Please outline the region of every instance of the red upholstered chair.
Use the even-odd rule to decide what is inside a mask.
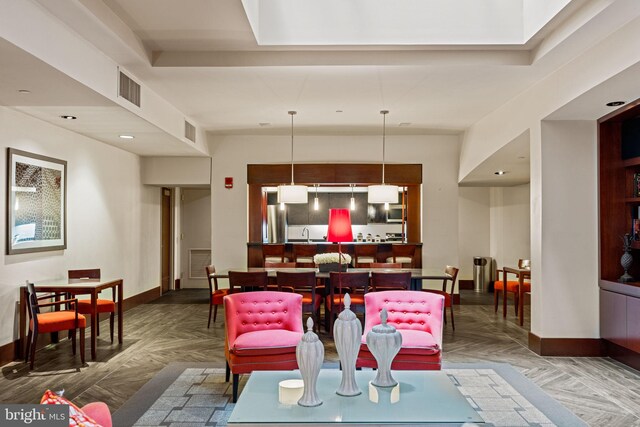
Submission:
[[[388,314],[388,324],[393,326],[402,334],[402,347],[394,359],[391,368],[399,370],[441,370],[444,297],[440,295],[418,291],[384,291],[365,294],[365,305],[366,311],[365,326],[360,349],[356,364],[357,367],[364,367],[377,368],[376,360],[370,352],[366,344],[366,335],[375,326],[381,323],[380,318],[380,311],[386,307]]]
[[[447,265],[445,268],[445,273],[450,275],[452,279],[447,279],[443,280],[442,290],[423,289],[424,292],[428,292],[438,294],[444,296],[445,300],[444,321],[446,325],[446,309],[449,308],[450,309],[450,313],[452,325],[452,329],[455,330],[454,316],[453,305],[453,294],[456,280],[459,269],[455,267]],[[450,281],[450,287],[447,291],[447,286]]]
[[[76,353],[76,329],[80,329],[80,345],[81,361],[83,365],[85,361],[85,334],[86,320],[84,316],[78,313],[77,304],[77,299],[67,299],[64,293],[50,294],[38,297],[33,283],[27,283],[28,296],[27,303],[30,320],[27,340],[26,357],[25,361],[30,363],[30,368],[34,369],[34,364],[37,341],[39,333],[45,333],[58,332],[68,330],[72,341],[72,351],[75,356]],[[60,304],[68,304],[73,308],[72,310],[56,311],[41,313],[39,308],[55,306]],[[44,303],[38,301],[55,298],[53,297],[62,298],[62,300]]]
[[[518,316],[519,280],[507,280],[506,292],[505,289],[504,280],[497,280],[494,283],[494,312],[497,313],[500,295],[500,293],[505,300],[510,292],[514,295],[514,303],[515,315]],[[518,268],[530,268],[530,260],[524,259],[519,259],[518,264]],[[530,282],[526,281],[522,283],[524,287],[523,292],[531,292],[531,286]],[[503,279],[504,276],[502,269],[497,269],[497,279]],[[506,310],[503,309],[503,317],[506,317]]]
[[[311,313],[314,321],[314,327],[319,332],[320,309],[322,301],[322,296],[317,291],[317,284],[315,271],[293,272],[277,271],[276,273],[278,292],[289,291],[299,293],[302,297],[302,309],[303,313]]]
[[[330,289],[325,301],[325,323],[331,335],[333,332],[333,324],[336,317],[343,307],[343,292],[350,292],[351,304],[350,309],[355,313],[364,313],[364,295],[368,290],[370,281],[368,272],[346,272],[342,273],[334,272],[330,272]],[[342,288],[342,293],[339,291],[340,283]]]
[[[227,295],[224,299],[226,333],[225,338],[226,372],[226,381],[233,373],[233,402],[237,401],[239,375],[259,370],[292,370],[298,368],[296,357],[296,347],[303,335],[302,308],[302,295],[294,293],[267,291],[258,291],[233,294]]]
[[[112,291],[112,300],[98,298],[97,300],[98,322],[90,327],[96,327],[96,335],[100,336],[99,323],[99,313],[110,313],[110,336],[111,342],[113,342],[114,334],[114,319],[116,308],[115,300],[116,296],[115,292]],[[68,270],[68,279],[100,279],[101,275],[100,269]],[[86,299],[82,300],[78,300],[78,312],[84,315],[91,315],[92,313],[91,303],[90,299]]]
[[[215,267],[212,265],[207,265],[205,269],[208,281],[210,298],[209,302],[210,302],[208,322],[208,329],[210,326],[211,321],[212,307],[213,309],[213,319],[215,324],[218,306],[223,304],[223,300],[224,296],[228,295],[230,289],[219,289],[217,277],[211,277],[215,272]]]

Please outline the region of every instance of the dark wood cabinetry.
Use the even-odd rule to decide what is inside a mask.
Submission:
[[[631,246],[634,263],[629,272],[633,279],[625,284],[619,281],[624,271],[620,263],[623,252],[623,242],[622,237],[626,234],[635,235],[634,224],[640,225],[640,177],[640,157],[640,101],[636,101],[599,120],[599,141],[600,243],[600,336],[606,342],[609,355],[636,368],[640,367],[640,232]]]

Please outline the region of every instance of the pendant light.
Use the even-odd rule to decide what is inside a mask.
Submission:
[[[291,185],[282,185],[278,186],[277,195],[277,202],[282,204],[285,203],[298,203],[296,204],[308,203],[308,191],[307,186],[301,185],[295,185],[294,180],[294,168],[293,145],[294,138],[293,127],[293,117],[298,113],[295,111],[289,111],[288,113],[291,117]]]
[[[385,203],[385,206],[388,206],[388,203],[398,203],[398,187],[394,185],[389,185],[385,184],[385,156],[386,122],[386,115],[390,112],[387,110],[382,110],[379,112],[383,115],[382,152],[382,185],[372,185],[368,187],[368,203],[373,204]]]
[[[318,189],[318,184],[316,184],[314,185],[315,189],[315,195],[313,207],[314,210],[317,211],[319,210],[319,206]]]
[[[351,211],[355,211],[356,209],[356,207],[354,195],[354,184],[350,184],[351,189],[350,208]]]

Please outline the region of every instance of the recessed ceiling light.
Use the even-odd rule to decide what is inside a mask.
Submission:
[[[406,127],[411,125],[413,123],[409,122],[402,122],[397,125],[400,127]]]
[[[69,120],[76,120],[77,118],[76,116],[68,115],[62,115],[60,116],[62,119]]]
[[[611,102],[609,102],[605,105],[607,106],[614,107],[620,106],[625,104],[625,101],[615,101]]]
[[[118,136],[122,139],[133,139],[136,138],[132,135],[120,135]]]
[[[264,127],[269,126],[272,124],[268,122],[261,122],[260,121],[259,126]]]
[[[506,174],[507,172],[503,170],[499,170],[493,173],[500,176]]]
[[[344,111],[342,110],[336,110],[336,113],[341,113]]]
[[[32,92],[29,90],[25,89],[24,89],[17,90],[18,93],[23,94],[29,94]]]
[[[516,158],[521,159],[526,159],[526,156],[519,156]]]

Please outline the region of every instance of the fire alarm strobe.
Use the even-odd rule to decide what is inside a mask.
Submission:
[[[225,177],[225,188],[229,189],[233,188],[233,177]]]

